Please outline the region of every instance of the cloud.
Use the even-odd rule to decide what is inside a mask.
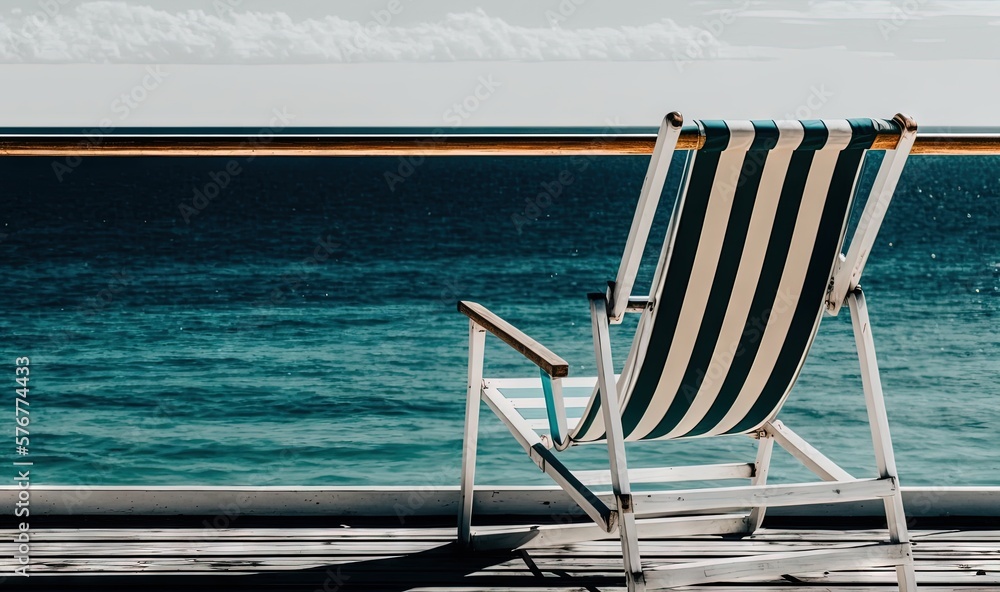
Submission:
[[[826,0],[828,1],[790,4],[783,8],[768,8],[764,7],[745,10],[744,15],[763,18],[788,19],[797,19],[803,22],[822,20],[889,19],[904,17],[916,19],[926,19],[940,17],[991,17],[1000,16],[1000,3],[980,0]]]
[[[439,21],[397,25],[387,11],[381,21],[358,22],[331,16],[295,20],[283,12],[185,10],[173,12],[116,1],[91,1],[50,14],[40,11],[9,15],[0,20],[0,63],[182,63],[265,64],[412,61],[520,60],[525,61],[576,60],[662,60],[747,57],[744,51],[729,47],[703,28],[679,25],[670,18],[644,25],[583,28],[514,26],[481,10],[447,15]],[[226,6],[219,0],[213,6]]]

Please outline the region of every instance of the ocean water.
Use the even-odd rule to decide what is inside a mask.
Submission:
[[[0,271],[5,283],[0,351],[13,399],[15,357],[30,356],[31,447],[35,484],[397,485],[458,483],[468,323],[454,308],[460,298],[482,302],[569,360],[572,376],[595,373],[585,293],[600,290],[616,271],[646,164],[640,157],[550,158],[438,158],[406,164],[395,158],[343,159],[87,158],[57,179],[49,159],[1,158]],[[911,157],[866,272],[865,281],[901,477],[905,484],[1000,485],[1000,159],[993,157]],[[796,389],[779,418],[857,476],[872,475],[874,462],[848,315],[825,319]],[[753,441],[743,437],[643,444],[628,449],[634,466],[753,460]],[[547,482],[485,407],[478,483],[541,484]],[[534,368],[492,337],[487,342],[487,375],[532,376]],[[572,466],[595,468],[606,450],[589,445],[566,453]],[[804,476],[792,461],[776,453],[775,481]],[[628,322],[613,332],[619,368],[630,339]],[[543,183],[555,188],[564,172],[559,196],[536,202]],[[662,237],[671,200],[666,196],[653,236]],[[9,442],[7,460],[19,460]]]

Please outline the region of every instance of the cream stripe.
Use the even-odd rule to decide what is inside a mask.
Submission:
[[[641,439],[654,429],[663,418],[677,391],[690,357],[705,310],[727,227],[738,178],[746,153],[741,150],[728,150],[721,153],[707,208],[703,230],[698,245],[693,267],[694,272],[685,294],[668,296],[672,298],[683,297],[683,303],[673,340],[669,347],[666,362],[649,406],[636,427],[626,439],[631,440]]]
[[[684,435],[696,426],[705,416],[715,401],[729,371],[739,345],[759,278],[782,188],[792,152],[788,150],[770,151],[765,164],[740,263],[719,337],[708,368],[704,369],[704,380],[691,407],[678,426],[669,432],[664,438],[675,438]],[[798,137],[800,142],[803,134],[800,127]]]
[[[773,150],[795,150],[800,146],[804,137],[805,133],[801,123],[797,120],[783,120],[774,122],[779,130],[779,139]]]
[[[588,434],[603,434],[604,430],[603,418],[603,414],[599,413],[592,424],[589,430],[585,433],[576,433],[580,427],[579,423],[573,424],[567,422],[569,434],[571,439],[583,441],[591,440],[595,438],[588,438]],[[595,384],[590,396],[590,400],[580,417],[580,422],[590,414],[591,407],[596,404],[599,397],[597,396],[599,391],[598,386]],[[598,429],[598,422],[600,422],[600,432],[593,431]]]
[[[824,152],[833,150],[838,151],[846,148],[852,138],[852,131],[848,120],[823,120],[824,125],[826,126],[829,134],[827,141],[822,150]]]
[[[751,121],[747,120],[727,120],[725,123],[730,133],[730,137],[727,146],[726,151],[744,151],[749,149],[756,136],[756,131]]]
[[[716,435],[727,432],[742,420],[756,402],[774,369],[777,358],[785,341],[800,295],[800,290],[809,266],[812,251],[835,166],[840,154],[839,150],[824,149],[815,153],[803,197],[775,301],[766,325],[756,359],[735,403],[719,424],[705,435]]]

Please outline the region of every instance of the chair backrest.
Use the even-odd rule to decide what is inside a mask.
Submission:
[[[852,119],[815,121],[699,121],[704,145],[689,158],[649,296],[650,305],[642,312],[633,345],[618,383],[623,429],[626,440],[667,439],[753,432],[777,413],[794,383],[815,336],[840,264],[845,232],[858,179],[866,154],[880,133],[903,132],[901,120]],[[576,443],[604,439],[605,433],[599,397],[595,394],[571,436]],[[910,145],[887,151],[881,167],[898,177],[902,165],[895,153],[904,160]],[[880,172],[878,192],[874,197],[883,213],[896,182]],[[671,149],[659,163],[651,163],[647,182],[654,177],[654,169],[669,165]],[[658,171],[659,187],[653,187],[657,199],[665,173]]]

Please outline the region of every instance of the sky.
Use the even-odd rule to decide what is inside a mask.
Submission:
[[[1000,126],[993,104],[1000,88],[1000,0],[873,0],[869,1],[707,0],[689,2],[578,0],[510,0],[483,2],[448,0],[379,0],[348,2],[300,0],[4,0],[0,14],[0,126],[421,126],[449,128],[501,126],[655,126],[667,111],[680,110],[690,118],[829,118],[910,114],[921,124],[935,126]]]

